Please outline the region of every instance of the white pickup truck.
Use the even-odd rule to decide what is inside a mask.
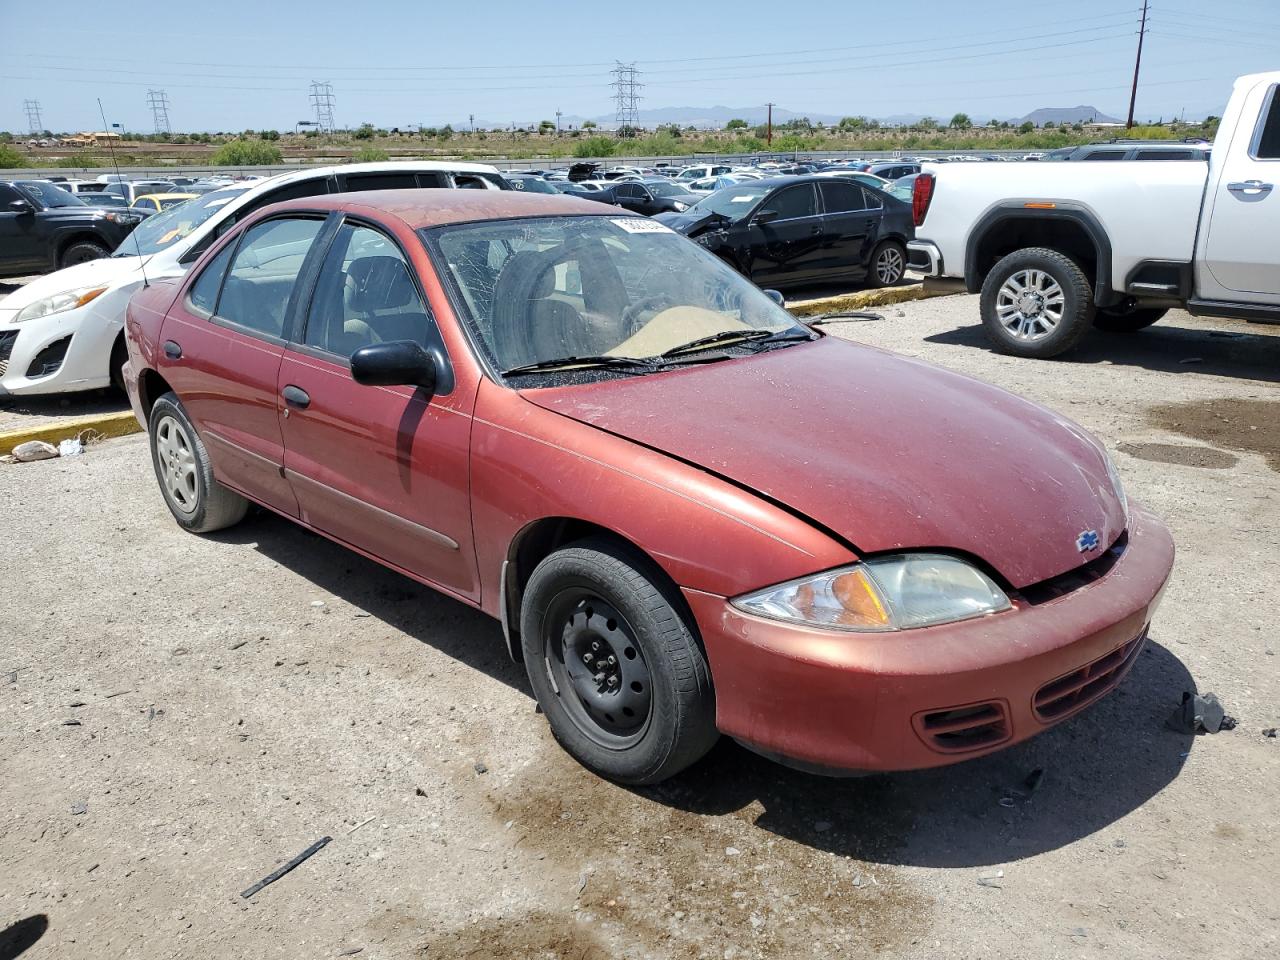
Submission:
[[[1280,323],[1280,71],[1239,77],[1220,125],[1208,163],[1192,160],[1085,163],[950,164],[930,166],[914,182],[912,199],[917,239],[908,245],[911,264],[931,276],[962,278],[971,294],[981,292],[981,313],[986,334],[999,352],[1046,359],[1072,348],[1091,328],[1130,333],[1155,323],[1169,308],[1183,307],[1194,314]]]

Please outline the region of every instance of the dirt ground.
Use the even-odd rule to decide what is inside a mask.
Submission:
[[[571,762],[551,740],[520,668],[506,659],[497,623],[267,514],[208,539],[181,533],[162,506],[141,436],[103,442],[80,458],[0,468],[5,572],[0,611],[0,931],[0,958],[108,958],[274,957],[447,958],[920,958],[1259,958],[1280,956],[1280,743],[1261,732],[1280,723],[1277,614],[1280,605],[1279,330],[1195,320],[1178,313],[1137,337],[1092,337],[1070,360],[1038,362],[994,356],[984,347],[970,296],[884,307],[884,320],[838,324],[828,331],[909,354],[995,382],[1050,405],[1099,435],[1115,453],[1129,491],[1169,521],[1180,549],[1176,571],[1144,654],[1122,687],[1091,710],[1032,741],[986,759],[930,772],[834,781],[789,771],[723,741],[706,761],[660,789],[628,790],[600,781]],[[1184,690],[1215,691],[1239,726],[1195,739],[1163,728]],[[240,893],[324,836],[333,841],[295,870],[246,900]]]

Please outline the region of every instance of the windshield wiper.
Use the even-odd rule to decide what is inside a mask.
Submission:
[[[517,366],[501,372],[504,377],[555,371],[570,368],[609,368],[632,369],[640,368],[648,370],[655,368],[652,362],[637,358],[607,355],[590,355],[586,356],[569,356],[544,360]]]
[[[667,358],[712,347],[718,345],[740,342],[780,342],[790,340],[807,340],[812,338],[808,333],[795,333],[789,330],[773,331],[754,329],[745,330],[724,330],[669,349],[660,354],[660,358]]]

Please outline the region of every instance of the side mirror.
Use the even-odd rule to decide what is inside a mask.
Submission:
[[[11,212],[19,214],[26,214],[35,212],[32,204],[27,201],[19,199],[11,201],[8,206]]]
[[[777,210],[769,209],[763,209],[756,212],[753,218],[755,222],[763,224],[777,219],[779,214]]]
[[[775,289],[764,289],[763,293],[776,304],[779,308],[785,308],[785,299],[782,293]]]
[[[435,392],[437,377],[435,362],[429,353],[415,341],[389,341],[357,349],[351,356],[351,370],[353,379],[362,385],[377,386],[409,385],[421,388],[429,394]]]

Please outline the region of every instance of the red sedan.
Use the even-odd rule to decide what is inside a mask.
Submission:
[[[1070,421],[990,385],[809,329],[708,252],[652,221],[579,199],[507,192],[385,192],[308,198],[266,208],[228,232],[182,280],[153,283],[133,298],[128,317],[127,385],[136,414],[148,428],[156,476],[176,522],[197,534],[223,528],[259,504],[499,619],[560,744],[591,769],[624,783],[655,783],[696,762],[722,732],[765,754],[815,770],[895,770],[947,764],[1019,742],[1081,710],[1117,685],[1138,656],[1173,562],[1173,544],[1162,522],[1126,498],[1106,450]]]

